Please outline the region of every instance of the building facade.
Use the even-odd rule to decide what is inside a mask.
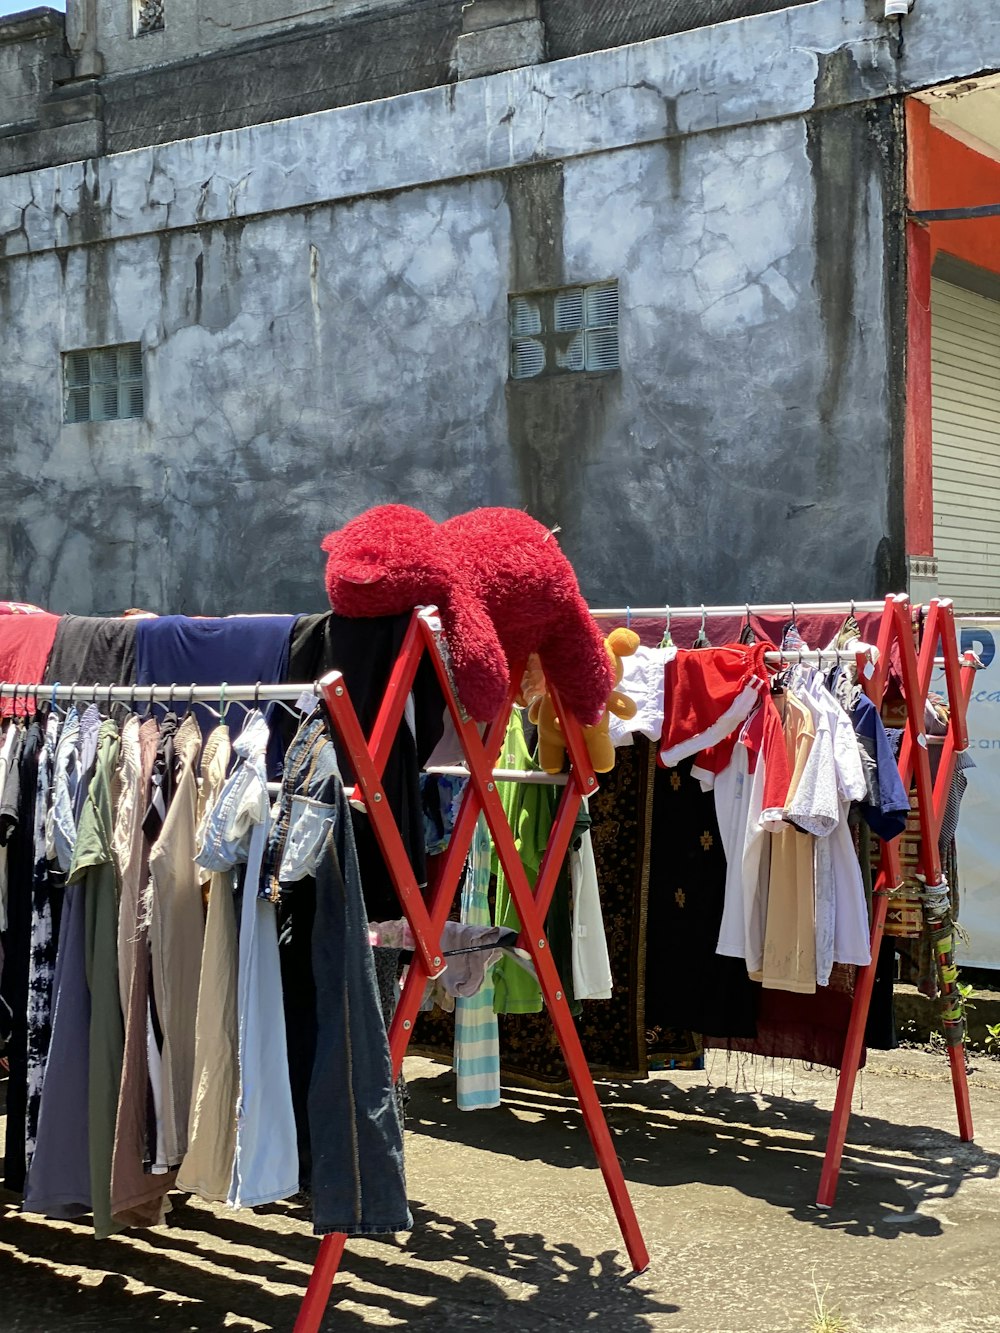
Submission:
[[[768,0],[611,0],[601,7],[569,0],[343,0],[307,5],[304,0],[70,0],[66,18],[43,9],[0,21],[0,440],[6,498],[0,523],[0,569],[4,594],[84,613],[141,605],[157,611],[309,610],[323,604],[321,535],[369,505],[397,499],[442,516],[485,503],[522,507],[555,527],[593,603],[653,604],[865,597],[906,585],[908,555],[933,561],[919,517],[928,446],[912,422],[913,281],[906,128],[908,95],[1000,68],[1000,19],[974,0],[918,1],[909,17],[885,20],[883,0],[817,0],[781,8]]]

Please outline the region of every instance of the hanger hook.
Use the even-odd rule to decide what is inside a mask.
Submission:
[[[110,716],[113,703],[113,690],[115,687],[114,683],[109,683],[107,699],[107,707],[108,715]]]
[[[261,681],[258,680],[255,685],[253,698],[255,709],[259,709]]]
[[[666,606],[666,631],[669,633],[671,626],[671,609],[668,603]]]
[[[797,629],[796,611],[794,602],[790,602],[791,614],[791,625]]]
[[[54,711],[56,707],[56,695],[60,682],[56,681],[52,686],[49,706],[51,711]]]
[[[630,628],[631,624],[631,611],[629,606],[627,604],[626,609],[626,628]]]
[[[77,686],[77,682],[73,682],[70,687],[70,692],[69,705],[72,709],[75,703],[75,697]]]
[[[136,684],[134,681],[131,686],[130,695],[130,711],[135,712],[136,692]]]
[[[168,702],[170,711],[173,711],[174,705],[176,682],[171,682],[169,689]]]
[[[227,682],[222,682],[220,686],[219,709],[220,721],[224,723],[227,709],[226,696]]]
[[[855,600],[852,596],[850,604],[851,610],[851,614],[852,618],[856,618],[856,609]]]
[[[700,632],[704,635],[706,626],[706,618],[707,614],[705,605],[701,603],[701,621]]]

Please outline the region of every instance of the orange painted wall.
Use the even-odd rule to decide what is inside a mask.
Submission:
[[[908,159],[908,190],[910,207],[917,210],[1000,204],[1000,163],[978,153],[930,124],[930,107],[913,99],[907,101]],[[932,256],[942,251],[991,271],[1000,272],[1000,217],[975,220],[931,223],[929,227]]]
[[[934,257],[942,252],[1000,274],[1000,217],[983,219],[923,224],[908,222],[908,340],[906,381],[907,411],[904,451],[904,504],[907,553],[913,555],[933,555],[933,456],[932,452],[930,282]],[[1000,163],[982,155],[930,124],[930,107],[911,98],[906,103],[907,133],[907,190],[909,207],[915,211],[1000,203]]]

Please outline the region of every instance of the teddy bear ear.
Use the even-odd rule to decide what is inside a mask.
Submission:
[[[640,645],[640,636],[628,628],[619,628],[612,631],[605,641],[608,649],[614,654],[620,657],[633,655]]]

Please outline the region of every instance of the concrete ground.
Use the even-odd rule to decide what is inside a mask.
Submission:
[[[616,1225],[578,1113],[569,1098],[512,1089],[499,1110],[469,1114],[455,1110],[452,1076],[427,1061],[411,1059],[408,1175],[416,1227],[410,1238],[351,1242],[323,1328],[345,1333],[364,1327],[419,1327],[422,1333],[458,1333],[488,1325],[523,1333],[594,1327],[605,1333],[836,1333],[975,1333],[1000,1327],[1000,1063],[977,1055],[971,1080],[977,1143],[958,1144],[947,1062],[938,1052],[908,1050],[873,1055],[859,1085],[836,1208],[824,1210],[813,1205],[835,1084],[830,1073],[715,1056],[706,1072],[661,1074],[642,1084],[599,1086],[653,1261],[647,1274],[630,1276]],[[0,1194],[0,1333],[52,1333],[56,1330],[291,1330],[316,1249],[308,1224],[291,1206],[232,1214],[196,1201],[178,1203],[169,1227],[96,1243],[87,1227],[23,1217],[11,1197]],[[848,1323],[816,1324],[817,1291]]]

